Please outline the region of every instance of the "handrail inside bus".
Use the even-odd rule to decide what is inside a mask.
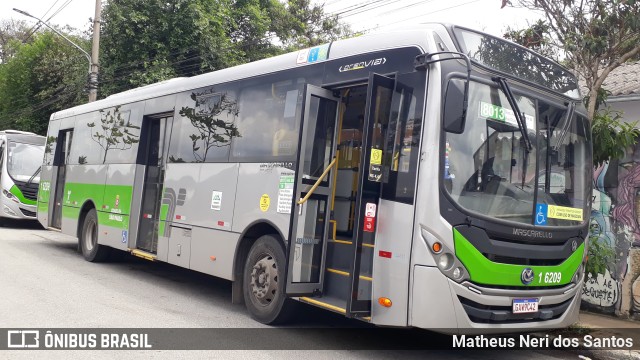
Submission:
[[[333,160],[331,162],[324,171],[311,188],[307,193],[304,198],[300,199],[296,204],[301,205],[305,203],[313,193],[320,183],[328,173],[332,167],[336,164],[337,158],[334,156]]]

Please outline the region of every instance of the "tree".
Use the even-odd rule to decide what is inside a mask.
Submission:
[[[34,132],[45,135],[51,113],[83,103],[85,95],[83,91],[87,78],[87,63],[85,57],[76,49],[72,47],[63,39],[51,32],[46,31],[33,34],[29,43],[23,44],[17,41],[13,42],[11,55],[4,63],[0,64],[0,128],[6,129],[10,128]],[[69,35],[75,42],[88,47],[88,41],[80,37]]]
[[[328,15],[324,13],[323,5],[319,4],[312,4],[311,0],[288,0],[286,7],[286,12],[280,16],[275,17],[276,22],[275,25],[278,36],[285,45],[288,50],[293,50],[306,47],[311,47],[350,36],[356,35],[351,30],[349,26],[340,22],[337,15]]]
[[[596,102],[599,90],[610,72],[628,60],[632,59],[640,54],[640,1],[634,0],[514,0],[519,5],[534,10],[544,11],[545,21],[541,23],[551,36],[548,38],[549,44],[559,50],[565,57],[565,62],[587,83],[587,105],[589,118],[593,120],[596,110]],[[502,0],[503,7],[513,1]]]
[[[635,127],[636,123],[623,123],[620,112],[612,111],[609,107],[601,108],[605,101],[607,95],[602,86],[609,74],[623,63],[640,56],[640,0],[565,0],[561,1],[547,0],[515,0],[517,4],[533,10],[543,10],[546,20],[541,20],[526,29],[518,30],[508,29],[505,37],[542,54],[557,59],[563,55],[562,62],[585,81],[587,89],[585,100],[589,117],[592,121],[594,152],[594,164],[600,164],[613,158],[622,157],[626,148],[634,144],[640,133]],[[503,7],[512,1],[502,0]]]
[[[4,64],[11,58],[12,58],[22,42],[27,41],[28,32],[28,28],[25,21],[5,20],[0,21],[0,64]]]
[[[309,0],[290,0],[284,4],[277,0],[155,0],[140,1],[134,0],[110,0],[104,7],[103,14],[101,44],[101,96],[107,95],[174,77],[191,76],[277,55],[298,46],[310,46],[348,34],[348,29],[334,18],[324,15],[321,5],[312,5]]]
[[[622,112],[612,110],[608,107],[595,113],[592,123],[593,143],[593,161],[596,166],[600,166],[605,162],[611,159],[619,159],[624,157],[626,149],[634,145],[640,133],[636,126],[636,122],[630,123],[622,121]]]

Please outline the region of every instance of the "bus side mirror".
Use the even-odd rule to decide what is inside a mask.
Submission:
[[[466,119],[468,92],[468,81],[461,79],[452,79],[448,82],[444,104],[443,130],[447,132],[456,134],[460,134],[464,131]]]

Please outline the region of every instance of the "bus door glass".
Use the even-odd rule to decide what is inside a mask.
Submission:
[[[371,277],[373,252],[379,200],[381,195],[381,185],[385,176],[385,164],[390,163],[391,159],[384,159],[385,136],[389,123],[391,105],[396,79],[372,73],[369,77],[362,133],[362,141],[360,157],[360,169],[357,181],[357,191],[355,195],[354,224],[353,235],[354,249],[351,276],[351,296],[347,301],[347,310],[349,314],[360,313],[369,313],[371,306]]]
[[[286,292],[290,295],[305,295],[320,292],[324,278],[324,266],[329,220],[329,199],[332,192],[332,180],[336,162],[334,158],[335,151],[336,121],[338,99],[331,91],[306,84],[304,109],[298,158],[294,198],[296,202],[289,237],[287,285]]]
[[[54,166],[57,166],[57,172],[55,184],[55,194],[53,198],[53,202],[51,220],[51,227],[59,229],[61,228],[62,209],[64,197],[64,190],[66,178],[66,165],[68,164],[71,145],[73,137],[73,130],[61,130],[59,133],[56,151],[54,158]]]
[[[163,187],[168,146],[171,126],[173,119],[172,114],[146,116],[143,120],[143,127],[142,131],[144,138],[144,143],[139,147],[139,151],[144,153],[140,154],[145,168],[145,173],[143,185],[143,191],[138,235],[137,240],[137,248],[154,254],[157,252],[159,224],[160,222],[160,205]]]

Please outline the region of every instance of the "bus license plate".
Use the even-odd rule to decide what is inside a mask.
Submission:
[[[512,310],[514,314],[519,313],[532,313],[538,311],[539,300],[535,298],[531,299],[513,299],[513,305]]]

